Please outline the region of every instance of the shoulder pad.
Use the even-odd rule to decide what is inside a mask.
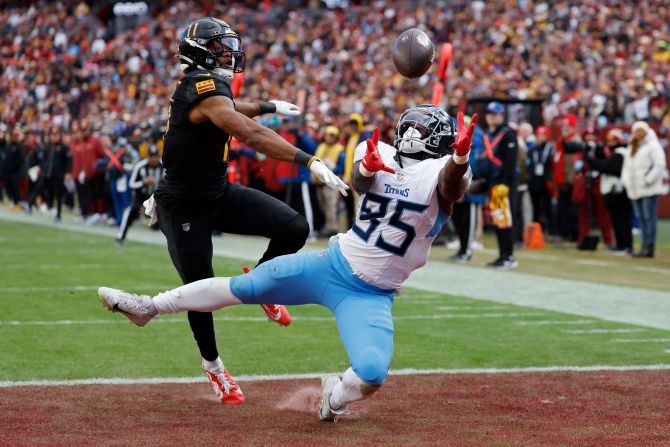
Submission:
[[[204,70],[196,70],[186,74],[180,83],[178,88],[180,95],[187,103],[196,103],[210,96],[222,95],[232,99],[233,97],[229,83],[212,72]]]

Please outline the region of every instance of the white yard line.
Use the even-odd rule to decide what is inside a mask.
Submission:
[[[571,329],[561,330],[561,333],[568,334],[608,334],[613,333],[611,334],[622,333],[637,333],[645,331],[645,329],[634,329],[588,329],[580,330],[576,329],[574,330]]]
[[[492,374],[546,373],[565,372],[624,372],[647,371],[670,371],[670,364],[656,364],[654,365],[626,365],[622,366],[610,365],[578,366],[549,366],[514,368],[478,368],[456,369],[405,369],[391,370],[389,374],[395,376],[422,375]],[[207,379],[203,376],[195,377],[165,378],[97,378],[66,380],[0,381],[0,388],[8,388],[26,386],[69,386],[92,385],[128,385],[180,383],[182,384],[207,382]],[[316,373],[268,375],[256,375],[234,376],[237,382],[251,382],[291,380],[318,379],[332,373],[324,372],[315,372]]]
[[[594,320],[538,320],[536,321],[518,321],[514,323],[517,325],[522,325],[526,326],[537,325],[584,325],[593,324],[597,322]]]
[[[437,310],[442,311],[465,310],[498,310],[509,309],[509,306],[473,306],[467,305],[459,306],[456,305],[452,306],[438,306],[434,308]]]
[[[486,318],[493,319],[515,318],[547,315],[544,313],[491,313],[469,314],[445,314],[411,315],[397,316],[393,317],[393,321],[416,320],[468,319]],[[47,320],[43,321],[37,320],[33,321],[27,320],[14,320],[0,321],[0,326],[48,326],[55,325],[99,325],[127,323],[126,319],[119,318],[117,319],[77,320],[55,320],[51,321]],[[264,322],[268,321],[267,317],[215,317],[214,321],[243,322]],[[152,324],[180,324],[188,322],[185,318],[181,319],[173,318],[159,318],[152,321]],[[334,317],[330,316],[318,317],[306,317],[294,316],[293,321],[334,321]]]
[[[654,339],[616,339],[610,340],[610,342],[615,343],[667,343],[665,342],[670,343],[670,338],[658,338]]]
[[[424,267],[414,272],[406,283],[407,286],[430,292],[517,305],[593,318],[666,330],[670,330],[670,292],[631,287],[615,286],[547,277],[522,273],[459,265],[438,261],[429,261]],[[214,254],[253,262],[260,258],[267,247],[267,242],[265,238],[225,235],[221,238],[214,238]],[[50,218],[37,215],[30,216],[10,213],[6,207],[0,206],[0,219],[17,222],[27,223],[79,233],[109,236],[110,245],[114,244],[115,228],[90,226],[66,222],[68,218],[59,224],[54,224]],[[128,240],[165,246],[164,235],[135,225],[129,233]],[[305,246],[305,251],[316,250],[319,246]],[[659,281],[667,280],[662,271],[659,275]],[[545,256],[538,252],[532,256]]]
[[[97,291],[100,286],[98,285],[73,285],[69,286],[38,287],[0,287],[0,293],[5,292],[28,292],[71,291]],[[174,283],[173,285],[137,285],[126,287],[129,290],[163,290],[175,287]]]

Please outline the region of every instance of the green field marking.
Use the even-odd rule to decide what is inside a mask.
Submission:
[[[165,247],[133,242],[119,250],[108,237],[61,231],[56,229],[0,221],[1,234],[0,261],[4,267],[0,272],[0,380],[61,380],[103,377],[190,377],[199,375],[199,356],[184,315],[165,316],[145,328],[135,328],[121,316],[105,311],[95,296],[95,290],[100,284],[124,288],[137,292],[153,293],[179,284],[179,279],[171,264]],[[395,304],[395,354],[392,368],[513,368],[543,366],[640,365],[667,363],[670,342],[612,342],[617,339],[670,340],[670,331],[605,321],[594,318],[408,288]],[[264,315],[258,306],[242,306],[216,311],[215,322],[221,355],[234,374],[291,374],[345,370],[347,363],[334,320],[326,308],[310,305],[290,308],[296,320],[290,328],[282,328],[263,320]],[[215,271],[221,275],[237,275],[246,261],[214,257]],[[574,330],[616,331],[636,330],[640,332],[574,333]]]

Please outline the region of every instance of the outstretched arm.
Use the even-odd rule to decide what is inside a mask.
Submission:
[[[235,110],[232,100],[222,95],[208,97],[200,102],[189,111],[189,120],[195,123],[201,123],[211,119],[213,124],[252,148],[273,158],[282,161],[295,162],[307,166],[323,183],[332,188],[338,190],[345,195],[348,187],[341,179],[334,174],[318,158],[313,157],[290,144],[274,132]]]
[[[375,128],[372,138],[366,140],[367,147],[365,157],[360,161],[355,163],[352,170],[352,181],[354,188],[359,194],[363,194],[369,191],[373,184],[377,171],[383,171],[391,173],[395,173],[395,171],[384,164],[378,149],[379,133],[379,129]]]
[[[267,102],[256,102],[254,103],[238,101],[234,103],[236,111],[250,118],[269,113],[276,113],[281,115],[292,116],[300,115],[301,112],[299,108],[293,104],[285,101],[275,100]]]
[[[438,179],[437,191],[439,204],[443,211],[450,215],[452,211],[454,203],[462,198],[464,194],[468,190],[472,176],[469,164],[469,154],[472,142],[472,137],[477,120],[477,114],[473,116],[470,124],[467,129],[464,124],[462,111],[457,114],[458,127],[458,131],[455,142],[451,146],[455,152],[453,156],[448,160],[445,166],[440,172]]]

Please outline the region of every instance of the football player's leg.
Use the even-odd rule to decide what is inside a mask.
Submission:
[[[341,381],[336,382],[330,390],[324,390],[324,400],[320,414],[323,420],[333,420],[335,415],[344,411],[348,403],[363,399],[373,394],[384,384],[393,354],[392,296],[375,295],[367,298],[351,299],[344,299],[333,310],[337,320],[339,332],[350,360],[350,368],[345,371]]]
[[[294,305],[316,303],[323,294],[324,285],[330,269],[330,263],[324,253],[312,252],[281,256],[265,263],[247,274],[230,278],[224,277],[209,278],[193,282],[159,294],[152,299],[157,313],[173,313],[185,311],[209,312],[236,304],[255,304],[266,303],[271,297],[276,303]]]
[[[171,259],[182,280],[186,284],[214,276],[212,265],[213,248],[211,239],[212,231],[212,219],[208,213],[190,214],[175,212],[159,207],[158,212],[160,229],[165,235]],[[218,357],[212,313],[189,312],[188,317],[190,326],[203,358],[212,361]]]
[[[260,191],[235,184],[230,184],[226,193],[225,204],[217,220],[217,229],[226,232],[240,234],[259,235],[271,239],[268,247],[258,264],[265,262],[278,256],[297,252],[304,244],[309,232],[309,226],[305,218],[283,202]],[[275,303],[276,299],[263,303],[259,303],[270,320],[285,326],[290,324],[292,319],[287,309],[283,306]]]
[[[263,236],[270,239],[269,247],[257,264],[261,264],[278,256],[294,253],[304,246],[310,230],[305,218],[283,202],[260,191],[237,184],[230,184],[226,194],[225,203],[217,220],[217,227],[220,231],[237,234]]]

